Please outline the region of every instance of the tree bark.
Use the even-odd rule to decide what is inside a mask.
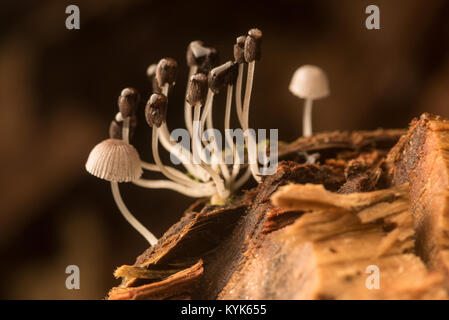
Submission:
[[[404,137],[411,135],[405,130],[378,130],[372,131],[322,133],[311,137],[303,137],[292,143],[279,145],[279,167],[274,175],[265,177],[257,187],[233,198],[229,204],[221,206],[209,206],[206,200],[200,200],[187,209],[182,219],[170,228],[155,247],[144,252],[132,266],[120,266],[114,275],[123,279],[121,285],[109,291],[109,299],[425,299],[447,299],[447,287],[444,273],[430,268],[421,259],[415,245],[416,234],[412,211],[415,184],[407,178],[399,181],[393,172],[402,162],[396,157],[396,162],[391,160],[393,152],[398,152],[397,142],[404,144]],[[319,153],[319,163],[307,164],[307,153]],[[374,279],[376,270],[380,272],[378,280]]]

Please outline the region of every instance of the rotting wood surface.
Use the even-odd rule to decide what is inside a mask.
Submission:
[[[410,204],[410,187],[406,180],[400,183],[392,178],[394,164],[389,159],[407,134],[406,130],[377,130],[373,131],[324,133],[279,146],[279,167],[274,175],[265,177],[260,185],[235,197],[231,203],[223,206],[209,206],[202,200],[195,202],[185,213],[181,220],[169,229],[154,248],[150,248],[138,257],[134,265],[118,267],[114,276],[122,278],[121,285],[109,291],[109,299],[447,299],[444,273],[429,269],[416,253],[416,234]],[[380,271],[380,289],[368,289],[366,267],[376,265]],[[318,152],[320,156],[317,164],[305,164],[305,153]]]

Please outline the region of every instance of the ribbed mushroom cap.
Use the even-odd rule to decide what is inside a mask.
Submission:
[[[317,66],[309,65],[304,65],[296,70],[292,78],[289,86],[289,90],[295,95],[301,98],[318,99],[326,97],[330,94],[329,86],[327,77],[323,70]]]
[[[113,182],[127,182],[134,181],[140,178],[142,174],[141,160],[136,149],[131,145],[122,140],[114,139],[107,139],[96,145],[90,153],[85,166],[86,170],[91,174],[102,179]]]

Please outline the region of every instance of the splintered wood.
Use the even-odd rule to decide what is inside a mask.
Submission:
[[[419,119],[412,122],[409,133],[403,137],[390,154],[388,159],[394,184],[398,184],[408,180],[410,184],[411,206],[417,238],[417,252],[432,268],[440,270],[446,274],[446,283],[449,287],[449,121],[440,117],[424,114]]]
[[[301,210],[305,212],[303,216],[276,236],[274,241],[281,242],[279,255],[289,259],[294,255],[306,256],[296,266],[294,273],[297,277],[308,279],[300,290],[291,289],[292,296],[274,298],[308,299],[324,298],[329,299],[389,299],[446,298],[446,292],[441,285],[442,275],[429,272],[419,258],[413,254],[414,244],[413,222],[409,210],[409,193],[407,184],[392,188],[373,192],[345,195],[329,192],[319,185],[286,185],[272,196],[274,205],[293,210]],[[366,271],[371,266],[378,268],[380,278],[378,291],[365,284],[370,275]]]
[[[109,292],[110,299],[448,299],[449,283],[449,121],[425,115],[418,120],[413,121],[410,130],[386,130],[324,133],[279,146],[280,162],[276,173],[265,177],[257,187],[234,198],[230,204],[219,206],[208,206],[206,200],[200,200],[190,207],[180,221],[169,229],[154,248],[150,248],[138,257],[134,265],[120,266],[114,276],[122,278],[121,284]],[[315,164],[305,164],[306,152],[319,152],[319,161]]]

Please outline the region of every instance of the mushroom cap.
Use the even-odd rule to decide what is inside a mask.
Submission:
[[[142,170],[140,157],[136,149],[130,144],[122,140],[114,139],[107,139],[96,145],[90,153],[85,166],[86,170],[91,174],[102,179],[113,182],[127,182],[134,181],[140,178],[142,174]]]
[[[301,98],[318,99],[327,97],[330,93],[329,85],[327,77],[324,71],[320,68],[316,66],[310,65],[304,65],[296,70],[292,78],[289,86],[289,90],[295,95]]]

